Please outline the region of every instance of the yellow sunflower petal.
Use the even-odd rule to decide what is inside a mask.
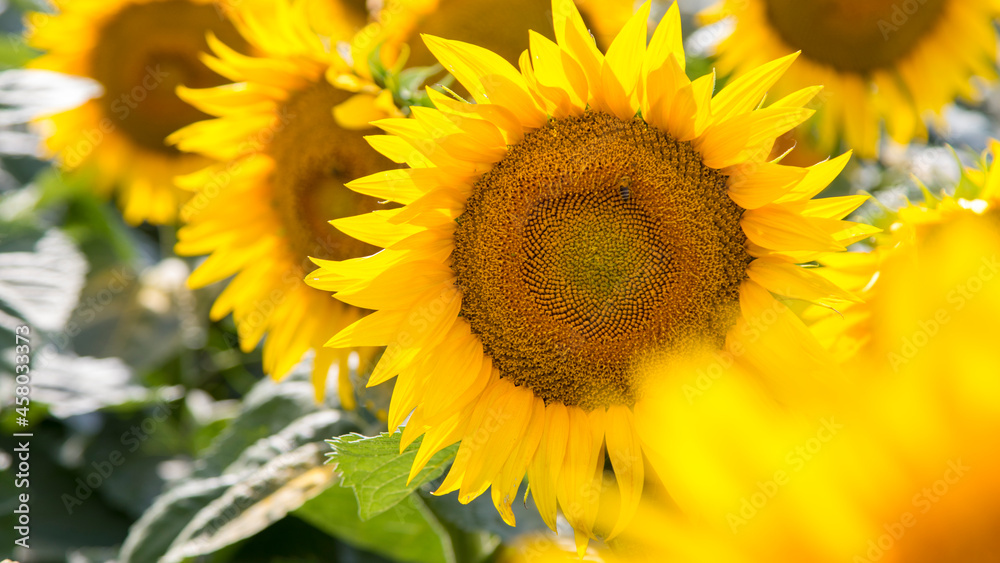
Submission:
[[[655,34],[654,53],[645,47],[645,9],[632,19],[606,57],[597,50],[572,2],[553,1],[556,44],[531,34],[531,49],[519,58],[520,73],[497,56],[463,43],[428,38],[428,44],[470,90],[478,103],[467,103],[451,93],[428,92],[436,108],[414,108],[414,119],[381,122],[390,135],[372,143],[397,162],[409,162],[414,173],[383,175],[386,184],[402,180],[405,209],[345,223],[365,239],[386,245],[368,258],[322,262],[309,283],[336,292],[342,300],[374,309],[372,326],[357,325],[334,339],[333,345],[381,339],[387,347],[369,380],[373,385],[398,376],[389,421],[394,425],[410,417],[403,441],[434,436],[420,458],[422,464],[439,445],[461,440],[454,464],[435,494],[457,493],[467,503],[490,488],[493,503],[504,520],[513,525],[512,498],[526,472],[540,515],[553,528],[560,508],[573,529],[579,554],[593,538],[619,534],[635,512],[645,477],[646,450],[631,413],[642,411],[647,382],[633,368],[638,362],[685,361],[695,344],[679,346],[673,334],[704,334],[709,351],[732,357],[743,374],[784,401],[814,395],[833,364],[800,318],[757,281],[793,296],[827,304],[846,298],[839,285],[795,264],[841,250],[865,228],[834,218],[849,211],[857,200],[805,201],[831,181],[845,158],[806,169],[775,163],[768,157],[778,137],[812,113],[802,107],[818,90],[803,88],[761,108],[764,93],[791,60],[779,61],[743,80],[731,79],[729,89],[713,100],[714,72],[691,81],[684,72],[676,8]],[[357,184],[368,194],[392,193],[372,175]],[[618,487],[605,482],[605,454],[610,453]],[[809,375],[786,383],[779,374],[800,370],[805,365]]]
[[[712,100],[712,116],[713,124],[720,124],[746,113],[760,105],[763,100],[765,94],[788,69],[800,53],[794,53],[758,67],[749,72],[738,77],[719,92]]]
[[[513,113],[524,126],[536,127],[545,122],[545,114],[537,108],[527,91],[527,87],[522,76],[506,61],[494,53],[471,44],[447,40],[430,36],[423,36],[425,43],[442,64],[472,93],[479,102],[499,105]]]
[[[808,170],[799,167],[782,165],[775,163],[762,163],[754,162],[735,167],[730,177],[729,189],[728,194],[737,204],[746,209],[755,209],[775,201],[786,194],[806,177]]]
[[[546,406],[545,417],[545,432],[538,447],[538,452],[528,469],[530,491],[535,505],[545,523],[554,531],[556,530],[557,486],[561,474],[570,428],[568,409],[560,403],[554,403]]]
[[[638,84],[646,47],[646,22],[649,15],[650,5],[648,1],[643,4],[613,41],[605,55],[601,71],[601,91],[602,95],[599,99],[599,106],[622,119],[630,119],[639,109],[632,104],[633,93]]]
[[[826,251],[833,252],[846,250],[844,246],[835,242],[830,233],[798,214],[773,205],[769,205],[756,209],[746,211],[741,221],[744,231],[749,239],[760,246],[772,249]]]
[[[807,268],[801,267],[776,258],[758,258],[751,263],[747,271],[749,278],[763,287],[775,293],[789,297],[822,304],[827,304],[841,302],[859,302],[858,297],[844,290]]]
[[[633,413],[629,408],[619,405],[608,408],[607,415],[606,438],[608,455],[611,461],[618,483],[621,499],[621,508],[617,523],[608,535],[607,540],[613,539],[630,523],[639,506],[644,479],[644,469],[641,442],[636,429]]]

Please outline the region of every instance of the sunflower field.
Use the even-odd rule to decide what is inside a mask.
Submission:
[[[0,554],[3,563],[542,563],[558,561],[704,563],[1000,563],[1000,0],[7,0],[0,2]]]

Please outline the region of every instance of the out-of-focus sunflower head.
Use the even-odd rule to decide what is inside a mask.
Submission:
[[[181,97],[214,118],[192,124],[169,137],[177,148],[218,162],[177,180],[195,194],[181,212],[187,224],[179,231],[176,251],[183,255],[211,254],[188,280],[194,288],[233,278],[210,310],[214,320],[233,313],[242,349],[250,352],[267,334],[263,348],[264,372],[278,379],[312,351],[312,375],[318,401],[324,397],[328,370],[336,366],[341,405],[352,409],[355,403],[351,374],[365,374],[376,349],[368,347],[337,350],[322,347],[331,328],[339,329],[361,318],[366,311],[336,301],[301,282],[315,261],[347,260],[368,254],[375,248],[345,234],[356,230],[356,221],[344,217],[373,211],[379,216],[394,213],[376,200],[345,188],[347,182],[393,165],[364,142],[370,120],[400,115],[392,101],[392,93],[377,87],[362,70],[368,59],[345,60],[337,50],[338,44],[361,44],[340,22],[323,19],[351,7],[347,3],[317,11],[315,1],[280,0],[271,4],[268,13],[242,15],[239,20],[242,39],[253,47],[254,56],[243,55],[218,38],[211,39],[212,54],[205,62],[233,83],[210,88],[181,88]],[[334,30],[342,35],[319,35],[320,30]]]
[[[996,293],[994,280],[1000,267],[995,253],[1000,237],[1000,171],[995,162],[1000,143],[994,140],[983,154],[979,167],[966,169],[954,192],[936,197],[927,192],[924,201],[900,209],[889,242],[897,248],[893,261],[881,269],[889,272],[919,268],[929,270],[928,265],[935,264],[933,277],[905,279],[901,273],[882,281],[879,291],[886,294],[887,309],[873,313],[889,320],[880,323],[873,335],[881,340],[878,352],[886,354],[892,370],[916,360],[926,341],[933,339],[938,328],[953,323],[971,330],[991,332],[996,321],[981,312],[993,309]],[[930,280],[934,285],[912,283],[912,279]],[[902,307],[903,302],[912,303],[909,307]]]
[[[434,65],[438,61],[420,38],[421,34],[474,43],[496,53],[510,62],[516,62],[521,53],[529,46],[528,31],[532,30],[552,40],[553,36],[550,0],[393,0],[376,2],[377,21],[393,30],[388,33],[387,47],[398,49],[403,41],[408,43],[408,65],[418,67]],[[633,13],[635,2],[631,0],[577,0],[576,4],[580,9],[587,25],[600,47],[606,47]]]
[[[997,166],[996,159],[1000,154],[1000,141],[992,138],[976,166],[964,168],[960,180],[951,193],[936,197],[925,190],[925,201],[907,206],[899,211],[898,220],[893,227],[893,232],[899,232],[898,236],[911,238],[918,235],[918,231],[925,230],[953,218],[962,216],[979,215],[991,217],[997,214],[997,208],[1000,204],[1000,166]]]
[[[672,5],[647,44],[648,2],[630,19],[604,54],[598,49],[573,1],[553,1],[554,42],[533,31],[516,68],[495,53],[468,43],[424,36],[428,48],[476,100],[474,104],[429,90],[434,107],[413,107],[413,118],[376,121],[389,135],[368,138],[377,151],[408,168],[377,173],[348,185],[359,192],[403,204],[402,209],[352,218],[353,235],[385,250],[363,259],[321,262],[308,281],[346,303],[376,311],[333,336],[330,346],[387,345],[369,384],[397,378],[388,422],[393,429],[409,417],[402,438],[403,448],[424,435],[412,471],[416,475],[436,451],[461,441],[456,460],[437,494],[455,492],[467,503],[489,489],[497,510],[513,525],[510,506],[526,474],[537,509],[553,529],[558,508],[575,529],[578,549],[584,550],[589,538],[610,538],[620,533],[638,505],[645,477],[643,440],[637,427],[647,364],[666,362],[695,385],[699,374],[687,371],[685,356],[708,349],[711,360],[727,365],[737,362],[782,398],[813,394],[832,364],[799,319],[779,298],[838,304],[856,298],[800,265],[871,235],[877,228],[840,220],[864,202],[864,196],[812,200],[843,169],[849,154],[804,169],[768,160],[775,139],[813,114],[803,107],[820,89],[808,87],[761,107],[764,94],[795,60],[791,55],[738,76],[716,94],[713,73],[691,81],[686,74],[679,9]],[[605,479],[605,455],[614,475]]]
[[[703,554],[726,547],[749,561],[785,560],[895,562],[992,561],[1000,554],[1000,540],[994,528],[1000,511],[1000,487],[995,477],[1000,468],[995,438],[1000,429],[1000,351],[995,343],[1000,307],[1000,227],[995,209],[996,170],[984,155],[983,167],[966,173],[972,181],[965,198],[947,197],[935,204],[912,205],[899,214],[899,227],[908,233],[878,270],[878,290],[866,295],[872,312],[868,353],[857,356],[849,368],[865,376],[827,404],[827,413],[807,414],[776,407],[752,387],[740,389],[741,379],[725,375],[693,406],[663,395],[658,407],[669,415],[657,445],[675,455],[653,459],[682,510],[650,505],[622,543],[657,556],[687,548],[692,556],[680,560],[712,561]]]
[[[208,0],[110,0],[101,2],[71,1],[56,2],[56,15],[29,15],[28,44],[45,52],[28,66],[94,79],[104,89],[101,95],[74,109],[40,119],[47,152],[66,169],[89,168],[95,175],[95,190],[106,195],[115,192],[127,222],[173,223],[179,206],[188,196],[175,188],[173,176],[201,168],[208,162],[202,157],[184,154],[165,143],[165,138],[175,130],[210,116],[183,102],[174,91],[179,85],[201,88],[223,84],[227,80],[202,62],[201,53],[207,50],[206,35],[212,34],[242,53],[248,48],[230,19],[227,3]],[[252,10],[255,2],[246,2],[241,9]]]
[[[1000,515],[1000,456],[994,444],[1000,425],[1000,351],[994,342],[1000,310],[1000,232],[994,219],[977,213],[956,213],[916,239],[910,258],[888,261],[880,271],[881,290],[869,297],[885,321],[875,324],[875,338],[894,344],[895,351],[858,357],[851,368],[866,375],[815,410],[792,404],[779,405],[751,379],[739,374],[739,367],[719,370],[710,388],[693,400],[667,376],[646,401],[659,415],[658,430],[643,441],[650,463],[672,495],[669,501],[647,498],[630,527],[599,556],[606,561],[760,562],[771,561],[933,563],[944,561],[993,561],[1000,552],[995,523]],[[562,561],[566,552],[537,539],[519,544],[517,561]]]
[[[746,69],[792,52],[801,51],[800,63],[776,86],[777,93],[815,84],[827,86],[818,117],[810,130],[822,153],[834,148],[840,140],[865,158],[876,155],[883,125],[894,141],[904,144],[927,137],[925,122],[959,97],[969,99],[978,98],[977,81],[996,79],[997,37],[994,22],[1000,7],[994,0],[722,0],[703,14],[704,21],[716,21],[732,15],[735,19],[735,31],[718,45],[719,69],[723,72]]]
[[[993,140],[983,153],[977,166],[966,168],[956,186],[937,197],[925,188],[923,201],[908,204],[890,215],[891,226],[884,235],[877,237],[878,245],[870,252],[857,252],[824,257],[820,273],[829,280],[849,288],[865,299],[863,303],[850,304],[833,311],[815,308],[810,311],[813,331],[843,362],[885,360],[892,370],[909,360],[929,332],[953,319],[952,311],[963,308],[981,284],[976,275],[961,264],[975,264],[981,252],[977,244],[992,240],[1000,227],[1000,172],[994,160],[1000,149],[1000,142]],[[925,287],[901,276],[889,277],[900,281],[890,289],[884,273],[927,261],[923,254],[944,233],[952,233],[947,243],[953,250],[933,259],[939,262],[939,271],[935,276],[952,289],[948,294],[951,305],[928,300],[923,294]],[[885,295],[889,293],[913,304],[904,308]],[[976,267],[988,275],[991,265],[988,260]],[[972,287],[967,289],[966,279]]]

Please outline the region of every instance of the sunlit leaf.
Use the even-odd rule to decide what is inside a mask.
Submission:
[[[452,541],[440,523],[427,508],[418,496],[412,495],[388,510],[368,520],[360,520],[354,494],[348,488],[335,486],[328,489],[293,514],[298,517],[356,547],[374,552],[399,561],[427,563],[449,563],[457,561]]]
[[[356,434],[349,434],[328,441],[335,451],[329,455],[331,463],[335,463],[342,476],[343,485],[353,488],[358,500],[360,518],[366,520],[387,510],[403,500],[423,484],[440,476],[457,452],[457,444],[445,449],[433,456],[425,468],[407,485],[408,474],[419,448],[420,440],[412,444],[400,455],[399,451],[401,432],[390,434],[384,433],[377,437],[367,437]]]

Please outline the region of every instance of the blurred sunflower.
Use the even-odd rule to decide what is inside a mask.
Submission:
[[[900,312],[881,308],[890,302],[881,296],[885,291],[880,272],[896,263],[921,260],[917,248],[920,240],[932,235],[946,223],[977,217],[992,218],[1000,227],[1000,169],[995,165],[996,155],[1000,153],[1000,141],[992,140],[977,166],[964,169],[960,182],[949,194],[943,193],[937,197],[924,187],[924,201],[906,206],[889,218],[891,226],[886,234],[878,237],[879,245],[870,252],[837,254],[824,257],[820,260],[825,267],[817,270],[823,277],[864,297],[864,302],[846,304],[833,314],[828,309],[812,308],[805,313],[813,331],[824,345],[844,362],[872,362],[874,358],[888,358],[895,364],[907,361],[900,344],[906,334],[899,334],[892,338],[884,338],[888,326],[902,325]],[[919,314],[914,316],[913,309],[903,317],[911,320],[910,333],[921,333]],[[913,349],[912,343],[905,346],[907,353]],[[961,294],[956,294],[955,300],[965,299]]]
[[[200,110],[218,118],[192,124],[169,137],[178,148],[219,162],[178,180],[180,184],[198,193],[181,211],[187,225],[179,231],[176,251],[183,255],[212,254],[189,278],[189,285],[199,288],[235,275],[210,312],[214,320],[233,312],[242,349],[250,352],[267,332],[263,353],[264,372],[280,379],[310,350],[315,350],[312,375],[318,401],[323,399],[328,368],[337,363],[342,406],[353,409],[353,390],[348,378],[349,351],[322,348],[330,327],[345,327],[365,315],[362,310],[338,302],[301,282],[310,268],[309,256],[343,260],[371,252],[373,247],[335,231],[327,220],[379,209],[377,201],[344,188],[344,182],[392,165],[363,141],[369,120],[398,114],[390,92],[380,90],[367,78],[363,67],[356,71],[330,47],[352,36],[321,37],[314,30],[327,24],[313,19],[313,2],[284,0],[273,4],[271,13],[243,14],[236,20],[246,41],[259,53],[256,57],[243,56],[215,37],[208,38],[215,56],[205,58],[206,64],[234,83],[206,89],[180,88],[179,95]],[[361,350],[361,365],[366,365],[374,350]],[[348,230],[356,221],[346,218],[337,225]],[[365,53],[355,53],[356,60],[367,61]]]
[[[551,31],[550,0],[400,0],[395,2],[384,2],[385,6],[377,10],[379,21],[395,29],[390,35],[400,41],[410,41],[408,63],[412,66],[430,66],[437,62],[432,53],[423,42],[410,40],[418,34],[426,34],[460,41],[473,42],[496,53],[508,61],[514,62],[528,46],[527,36],[528,30],[540,30],[550,40],[555,38]],[[602,47],[608,45],[633,12],[634,0],[577,0],[576,4],[581,10],[586,23]]]
[[[744,70],[789,53],[801,51],[800,64],[775,86],[778,94],[814,84],[826,85],[826,96],[814,129],[820,152],[829,152],[840,139],[867,158],[877,154],[881,122],[895,141],[905,144],[916,138],[926,138],[925,118],[940,111],[957,97],[975,98],[977,94],[971,78],[996,78],[997,36],[993,21],[1000,12],[1000,4],[995,0],[786,0],[723,0],[702,15],[706,23],[734,15],[737,21],[733,33],[718,46],[718,68],[725,73]]]
[[[222,84],[227,80],[205,65],[198,57],[207,48],[206,33],[212,33],[238,51],[245,52],[248,47],[229,19],[225,3],[206,0],[63,0],[54,2],[59,14],[52,16],[37,14],[27,19],[39,23],[29,30],[28,43],[46,52],[28,66],[95,79],[103,88],[103,94],[76,108],[40,120],[47,150],[65,169],[94,168],[96,190],[105,197],[115,190],[126,221],[135,225],[145,220],[157,224],[172,223],[187,194],[175,188],[172,177],[204,167],[209,162],[201,156],[185,155],[164,143],[166,136],[183,126],[210,117],[182,101],[174,92],[178,85],[204,88]]]
[[[895,248],[879,266],[877,288],[867,298],[869,341],[850,366],[865,377],[816,415],[777,410],[736,377],[721,377],[710,395],[692,406],[675,385],[652,400],[663,415],[654,447],[676,454],[657,466],[680,510],[647,504],[619,547],[629,550],[627,561],[694,561],[774,561],[919,563],[996,561],[1000,553],[1000,539],[994,526],[1000,516],[1000,456],[994,442],[1000,427],[1000,349],[996,345],[996,327],[1000,312],[1000,216],[995,207],[1000,178],[994,165],[969,175],[982,183],[966,187],[967,196],[913,205],[901,211],[894,236],[885,240]]]
[[[951,195],[942,193],[939,198],[925,191],[925,201],[919,204],[907,206],[899,211],[898,220],[891,229],[897,238],[905,238],[911,242],[924,231],[931,229],[944,222],[963,216],[980,215],[999,218],[998,211],[1000,204],[1000,168],[995,160],[1000,156],[1000,141],[991,139],[987,148],[982,154],[978,166],[965,168],[960,181]]]
[[[646,47],[647,3],[632,17],[604,55],[597,49],[572,1],[554,0],[555,44],[533,31],[518,71],[496,54],[471,44],[424,36],[429,49],[477,100],[472,104],[429,91],[436,108],[413,107],[413,119],[389,119],[375,123],[391,135],[368,138],[376,150],[411,168],[380,173],[348,184],[357,191],[406,205],[400,211],[356,217],[354,235],[386,249],[363,259],[315,262],[321,267],[307,281],[349,304],[377,310],[334,336],[331,347],[387,345],[369,383],[374,385],[398,375],[389,416],[391,429],[410,417],[403,434],[403,447],[424,435],[411,474],[416,474],[437,450],[461,440],[457,458],[437,494],[458,490],[460,502],[469,502],[490,487],[497,510],[513,525],[511,503],[526,472],[538,512],[554,528],[557,504],[575,529],[581,550],[589,537],[616,535],[635,510],[643,483],[643,449],[632,418],[643,397],[638,369],[646,362],[681,356],[702,345],[767,372],[793,370],[803,382],[824,371],[823,353],[802,324],[772,293],[819,302],[849,301],[852,297],[798,264],[821,253],[839,251],[877,229],[838,220],[863,202],[862,196],[811,200],[841,171],[849,154],[805,169],[765,161],[775,138],[808,118],[813,111],[801,108],[819,89],[811,87],[759,109],[764,93],[794,60],[789,56],[741,76],[713,97],[714,75],[687,79],[678,10],[672,6]],[[622,499],[617,523],[595,530],[605,455],[610,457]]]

